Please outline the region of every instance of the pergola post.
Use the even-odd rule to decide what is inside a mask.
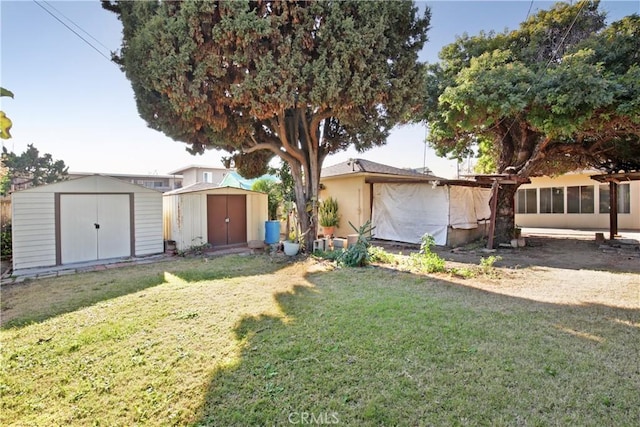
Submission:
[[[617,202],[618,198],[617,194],[618,186],[616,182],[612,180],[609,181],[610,211],[610,240],[614,240],[616,235],[618,234],[618,204]]]

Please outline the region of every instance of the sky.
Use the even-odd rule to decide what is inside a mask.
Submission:
[[[0,107],[13,121],[12,138],[1,142],[8,150],[20,154],[32,143],[42,154],[49,153],[57,160],[63,160],[70,170],[77,172],[139,174],[163,174],[193,164],[222,167],[221,158],[227,153],[213,149],[195,157],[186,152],[186,144],[172,140],[161,133],[148,128],[145,121],[139,117],[131,87],[123,72],[109,60],[110,52],[118,50],[121,44],[121,26],[115,14],[102,9],[98,0],[86,1],[64,1],[0,0],[0,86],[13,91],[15,98],[0,98]],[[553,3],[533,0],[513,0],[509,1],[436,1],[416,2],[421,7],[430,6],[432,14],[429,38],[419,58],[424,61],[436,62],[439,50],[464,33],[474,35],[482,31],[514,29],[529,15],[550,7]],[[352,149],[329,156],[323,165],[328,166],[353,158],[362,158],[396,167],[428,167],[437,175],[449,178],[457,176],[458,162],[440,158],[425,144],[426,125],[408,125],[393,129],[385,146],[359,153]],[[600,8],[608,12],[609,22],[640,11],[640,0],[613,1],[603,0]],[[88,44],[43,9],[47,9],[94,46]]]

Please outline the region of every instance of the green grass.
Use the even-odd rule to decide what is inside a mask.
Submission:
[[[598,306],[563,306],[514,298],[455,285],[443,279],[381,268],[335,269],[309,261],[296,264],[277,263],[266,257],[228,257],[208,261],[187,260],[37,281],[12,288],[10,296],[1,295],[13,320],[2,329],[1,392],[0,425],[285,425],[305,418],[351,425],[637,425],[640,418],[639,323],[637,310]],[[78,292],[88,294],[76,304],[67,303],[62,310],[28,307],[27,303],[16,304],[33,286],[38,293],[57,288],[70,299]],[[106,296],[99,280],[105,280],[113,291]]]

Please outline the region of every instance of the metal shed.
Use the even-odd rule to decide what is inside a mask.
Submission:
[[[162,228],[162,193],[100,174],[14,192],[12,196],[13,269],[15,273],[23,269],[54,266],[108,259],[155,254],[163,252]]]
[[[182,250],[208,243],[213,247],[220,247],[244,244],[252,240],[258,240],[263,241],[265,237],[265,222],[268,218],[267,194],[233,187],[218,187],[209,183],[198,183],[163,194],[164,239],[175,241],[177,250]]]

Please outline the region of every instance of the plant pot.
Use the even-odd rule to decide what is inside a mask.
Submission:
[[[297,254],[300,248],[300,244],[295,242],[285,241],[283,244],[284,253],[289,256],[293,256]]]
[[[323,226],[323,234],[325,237],[329,237],[334,235],[336,226]]]

